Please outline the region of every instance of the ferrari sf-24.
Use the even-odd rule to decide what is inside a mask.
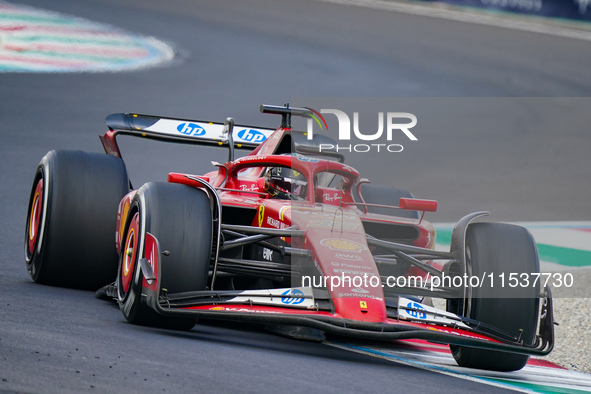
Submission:
[[[497,274],[539,275],[539,261],[535,242],[528,230],[515,225],[481,221],[487,212],[474,212],[460,219],[453,230],[449,251],[435,249],[435,229],[423,216],[437,209],[437,201],[414,198],[407,190],[373,184],[345,162],[341,152],[318,148],[335,142],[319,132],[311,138],[291,128],[292,116],[311,117],[311,109],[263,105],[260,111],[282,116],[278,129],[235,125],[232,117],[221,123],[123,113],[107,116],[108,131],[100,138],[106,154],[62,150],[50,151],[36,169],[28,207],[24,248],[27,271],[36,283],[96,290],[99,296],[116,300],[125,319],[134,324],[189,331],[199,318],[248,322],[275,328],[276,332],[299,338],[316,339],[334,335],[376,341],[415,339],[447,344],[459,366],[502,371],[519,370],[531,355],[547,355],[553,348],[553,323],[551,290],[538,284],[527,287],[501,287],[492,281]],[[213,163],[213,171],[204,174],[170,173],[166,182],[148,182],[135,189],[129,179],[117,139],[121,135],[178,143],[226,148],[227,162]],[[481,279],[477,286],[464,280],[474,278]],[[236,152],[250,151],[238,159]]]

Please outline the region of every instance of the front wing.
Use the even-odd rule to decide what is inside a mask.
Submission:
[[[410,300],[400,296],[394,305],[387,305],[388,315],[386,322],[380,323],[350,320],[338,316],[327,306],[330,302],[323,291],[310,288],[239,291],[205,291],[171,294],[162,293],[158,287],[146,282],[142,292],[142,301],[161,314],[173,316],[192,316],[198,318],[278,325],[299,326],[319,330],[325,333],[354,338],[385,341],[409,339],[420,339],[439,343],[450,344],[523,354],[541,356],[549,354],[553,350],[554,340],[552,297],[548,294],[543,303],[537,339],[533,345],[524,344],[519,338],[514,338],[496,331],[492,327]]]
[[[158,240],[148,233],[149,242],[145,243],[144,256],[151,256],[139,260],[142,275],[135,275],[135,288],[141,288],[142,301],[161,315],[193,317],[276,325],[307,327],[327,333],[359,339],[382,340],[422,339],[434,342],[522,354],[542,356],[550,353],[554,345],[554,326],[552,299],[550,289],[545,289],[535,343],[526,345],[521,339],[499,331],[492,326],[441,310],[401,296],[386,298],[387,319],[381,322],[346,319],[335,313],[328,291],[314,288],[293,288],[238,291],[220,290],[204,290],[170,294],[159,286],[161,276]],[[116,283],[103,289],[102,294],[117,299]],[[369,303],[376,300],[360,299],[360,304]],[[155,247],[155,253],[148,253]]]

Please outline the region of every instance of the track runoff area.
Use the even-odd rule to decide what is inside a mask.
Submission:
[[[164,64],[174,59],[174,50],[167,44],[152,37],[146,37],[130,34],[117,28],[103,24],[54,12],[7,2],[0,0],[0,72],[37,72],[41,73],[88,72],[113,72],[139,69]]]
[[[511,372],[496,372],[463,368],[458,366],[451,354],[447,345],[441,345],[419,340],[396,341],[396,346],[364,342],[326,342],[327,345],[376,357],[430,371],[499,387],[525,392],[552,393],[591,393],[591,375],[566,369],[544,359],[532,358],[522,370]],[[576,273],[580,270],[591,271],[591,222],[521,222],[516,224],[526,227],[535,238],[539,254],[542,273],[549,275],[551,281],[555,274],[561,278],[573,276],[576,285],[577,277]],[[437,240],[436,249],[449,250],[453,225],[449,223],[434,224],[437,232]],[[509,285],[506,275],[505,286]]]

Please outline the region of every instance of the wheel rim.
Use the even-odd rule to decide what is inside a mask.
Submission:
[[[43,178],[41,178],[36,185],[31,204],[28,222],[27,236],[28,240],[28,251],[31,256],[34,252],[36,247],[42,220],[41,216],[43,204]]]
[[[136,213],[133,217],[129,226],[125,242],[122,246],[121,255],[122,255],[121,264],[121,283],[120,283],[123,295],[127,294],[131,286],[137,258],[139,242],[139,213]]]

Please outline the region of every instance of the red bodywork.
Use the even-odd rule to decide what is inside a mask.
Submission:
[[[269,302],[258,302],[258,296],[251,292],[229,300],[215,299],[188,304],[176,305],[162,294],[159,283],[159,241],[150,235],[142,252],[153,270],[153,279],[143,279],[143,293],[152,308],[164,315],[191,315],[222,319],[306,326],[329,332],[363,338],[388,339],[416,338],[528,354],[544,354],[550,351],[522,347],[479,332],[463,323],[462,317],[452,314],[427,317],[425,306],[417,298],[397,296],[395,305],[388,305],[374,253],[376,245],[368,242],[369,227],[397,228],[413,235],[404,244],[427,251],[433,250],[435,243],[435,230],[429,222],[422,220],[424,212],[437,210],[436,201],[405,198],[391,202],[390,207],[420,211],[420,216],[412,218],[370,213],[367,207],[374,205],[360,202],[353,197],[363,183],[357,170],[343,163],[279,150],[286,138],[291,138],[291,129],[281,126],[249,155],[217,166],[217,170],[200,176],[174,173],[169,174],[168,181],[204,189],[214,189],[223,209],[234,208],[250,212],[252,219],[248,224],[250,229],[297,230],[303,233],[298,236],[279,235],[282,245],[305,252],[307,258],[318,274],[327,278],[338,277],[351,279],[337,284],[330,282],[324,286],[321,293],[314,291],[313,300],[320,294],[328,301],[323,308],[311,303],[282,302],[298,298],[293,288],[303,288],[302,283],[292,283],[290,289],[280,295],[268,293]],[[305,199],[296,201],[271,198],[265,189],[264,174],[268,167],[289,167],[303,175],[309,181]],[[429,278],[428,268],[443,270],[443,258],[452,258],[452,253],[448,252],[449,257],[434,259],[421,258],[423,265],[411,264],[403,275]],[[120,254],[125,219],[135,191],[131,191],[120,203],[116,237],[117,247]],[[101,137],[106,153],[121,158],[115,138],[118,131],[111,130]],[[320,175],[327,173],[341,178],[338,188],[321,185],[315,181]],[[221,222],[232,224],[232,218],[222,217]],[[209,293],[217,295],[216,289],[209,288]],[[365,280],[352,282],[357,277]]]
[[[354,201],[352,188],[357,186],[360,178],[358,171],[348,165],[334,161],[314,159],[296,154],[273,155],[289,129],[279,128],[275,133],[249,155],[219,166],[217,170],[198,177],[207,181],[217,190],[223,206],[254,208],[257,212],[250,226],[263,228],[282,229],[294,226],[307,232],[303,244],[298,246],[311,251],[315,264],[326,278],[346,276],[352,280],[356,275],[364,279],[361,286],[349,286],[346,282],[337,286],[329,286],[329,291],[334,304],[334,317],[371,322],[387,322],[385,299],[378,271],[367,243],[363,222],[392,223],[393,217],[363,212]],[[264,172],[266,167],[283,166],[292,168],[311,180],[319,173],[326,172],[343,176],[346,180],[340,189],[316,187],[308,187],[306,201],[272,199],[264,189]],[[433,248],[435,243],[435,231],[428,221],[400,218],[395,219],[396,224],[417,228],[419,236],[411,243],[416,247]],[[135,192],[131,192],[120,202],[116,240],[119,252],[123,232],[121,219],[126,217],[127,210]],[[168,182],[180,183],[195,187],[202,186],[184,174],[170,173]],[[423,208],[432,211],[437,202],[429,200],[415,200],[418,202],[408,202],[409,209]],[[112,131],[103,138],[108,148],[107,152],[120,157]],[[424,271],[411,267],[408,274],[427,276]],[[286,313],[292,310],[279,307],[278,311]],[[357,289],[358,293],[351,292],[352,287]]]

